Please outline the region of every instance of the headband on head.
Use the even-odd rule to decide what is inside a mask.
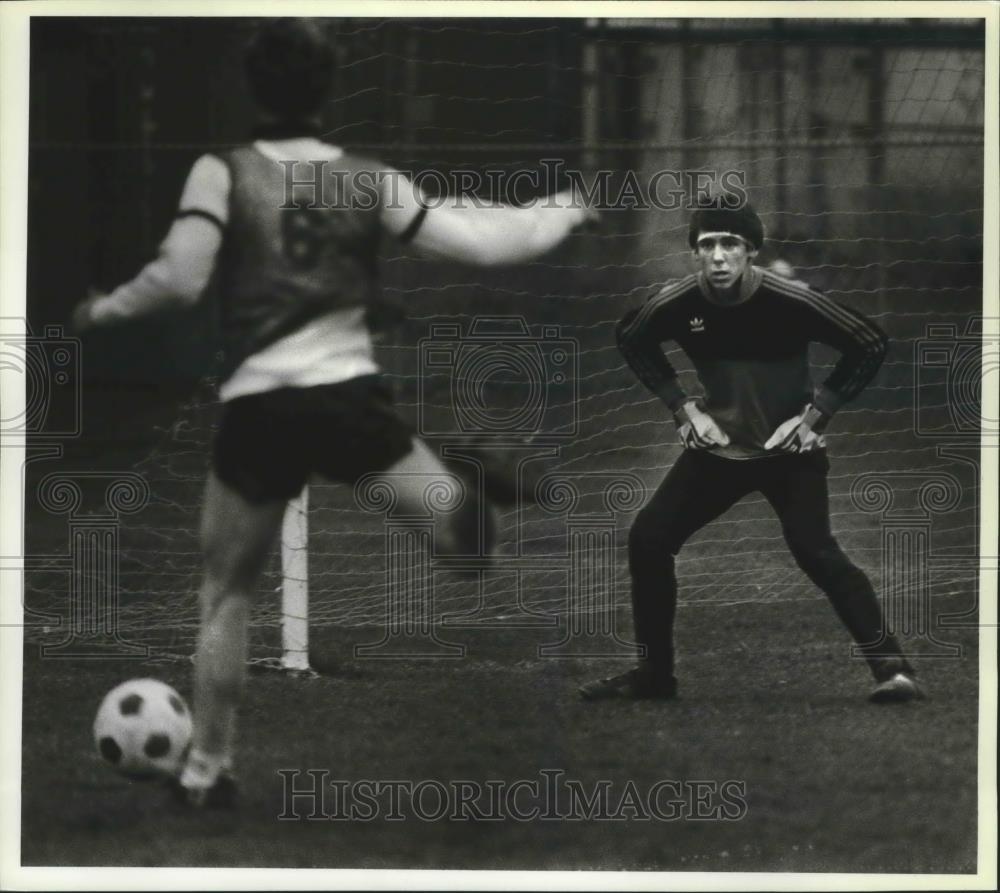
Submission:
[[[750,204],[745,204],[737,209],[731,209],[722,205],[721,200],[717,199],[710,205],[696,209],[691,217],[688,240],[692,250],[696,247],[700,232],[728,232],[742,237],[758,251],[762,248],[764,240],[764,229],[761,220]]]

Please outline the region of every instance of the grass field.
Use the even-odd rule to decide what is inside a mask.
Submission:
[[[90,723],[102,693],[127,676],[155,674],[189,694],[189,667],[182,663],[71,663],[40,659],[34,646],[25,650],[22,861],[31,865],[803,871],[808,872],[974,872],[976,829],[977,657],[974,631],[948,632],[964,646],[964,659],[922,665],[929,701],[888,707],[867,703],[869,679],[864,665],[848,658],[846,638],[828,606],[804,587],[802,600],[725,608],[682,607],[679,617],[681,699],[672,703],[586,704],[575,696],[578,683],[618,667],[600,660],[555,661],[530,657],[539,633],[511,630],[462,635],[470,647],[465,659],[449,661],[369,661],[353,659],[351,645],[377,636],[373,629],[322,630],[314,642],[315,656],[336,670],[313,680],[254,673],[241,721],[242,808],[231,814],[187,814],[172,806],[162,788],[121,780],[97,761],[90,739]],[[412,813],[400,820],[326,821],[278,820],[283,809],[281,769],[328,769],[330,780],[538,780],[541,769],[559,769],[588,788],[605,779],[619,793],[630,779],[641,792],[660,780],[744,781],[747,810],[742,820],[422,821]],[[935,603],[942,612],[967,609],[971,597],[954,596]]]
[[[156,662],[71,662],[40,658],[39,645],[52,639],[31,628],[24,654],[22,862],[29,865],[796,871],[801,872],[970,872],[976,870],[978,659],[975,629],[948,629],[942,638],[963,644],[963,658],[919,664],[929,701],[881,708],[866,701],[871,682],[864,664],[849,657],[849,641],[828,604],[793,565],[767,507],[748,499],[692,540],[677,563],[682,592],[677,628],[681,698],[673,703],[585,704],[575,694],[579,683],[626,668],[628,660],[539,659],[537,645],[553,641],[553,629],[459,629],[442,636],[469,646],[462,660],[357,660],[352,646],[377,640],[385,546],[383,520],[351,509],[349,493],[317,488],[311,510],[310,575],[315,594],[312,660],[333,671],[312,680],[254,673],[241,719],[239,766],[244,802],[235,814],[188,815],[171,806],[164,790],[119,779],[95,756],[89,730],[99,701],[112,686],[129,677],[154,674],[190,696],[190,664],[196,618],[197,508],[207,454],[204,432],[175,427],[167,473],[146,458],[178,414],[173,405],[141,413],[138,400],[105,395],[85,405],[88,438],[70,444],[64,460],[30,465],[26,481],[28,555],[66,554],[67,517],[40,510],[36,495],[41,477],[53,470],[136,468],[148,478],[154,499],[143,512],[122,518],[121,553],[122,632],[152,644]],[[472,781],[539,781],[542,770],[559,770],[587,790],[606,780],[614,803],[630,781],[642,793],[661,780],[745,784],[746,815],[740,820],[582,820],[424,821],[410,811],[400,822],[381,814],[372,821],[282,821],[282,770],[328,770],[328,780]],[[926,480],[943,471],[956,476],[963,498],[935,524],[933,552],[967,557],[978,533],[973,468],[935,456],[933,443],[916,439],[902,410],[879,415],[860,412],[839,417],[831,486],[833,526],[846,551],[874,578],[880,573],[880,517],[851,503],[850,487],[861,472],[907,472],[894,486],[905,509]],[[629,471],[654,487],[676,448],[665,421],[638,428],[649,409],[624,402],[608,384],[606,413],[595,411],[561,467],[573,472]],[[43,562],[27,574],[28,607],[66,611],[66,562]],[[961,613],[975,607],[973,581],[947,572],[930,579],[937,613]],[[553,519],[522,524],[535,558],[565,553],[565,521]],[[277,603],[273,569],[262,585],[255,646],[274,655]],[[618,518],[618,630],[631,632],[623,549],[629,516]],[[560,617],[558,573],[526,592],[526,606]],[[905,410],[909,370],[904,356],[882,378]],[[474,611],[475,593],[453,581],[448,611]],[[494,620],[509,604],[509,591],[489,606]],[[87,510],[102,505],[97,491],[87,496]]]
[[[211,435],[218,307],[211,291],[196,311],[90,334],[81,345],[81,405],[58,404],[83,426],[79,437],[39,437],[24,476],[27,629],[23,659],[21,862],[35,866],[196,866],[954,873],[976,871],[978,643],[973,626],[940,631],[963,648],[961,659],[917,662],[929,700],[884,708],[867,702],[871,680],[830,607],[789,558],[778,523],[761,497],[748,498],[692,539],[679,557],[679,700],[667,703],[584,704],[578,685],[626,668],[629,659],[540,659],[554,629],[503,629],[494,622],[517,610],[560,623],[572,614],[568,519],[543,512],[504,518],[500,549],[543,568],[535,577],[489,581],[482,595],[458,579],[437,590],[436,611],[486,617],[494,626],[445,631],[469,650],[457,660],[358,660],[353,646],[378,640],[385,603],[386,519],[358,511],[345,488],[311,487],[309,555],[312,664],[329,671],[313,679],[255,672],[240,719],[241,808],[222,814],[183,813],[159,786],[120,779],[94,753],[90,723],[105,692],[128,677],[156,675],[190,698],[199,570],[198,516]],[[716,35],[637,37],[605,22],[597,39],[544,21],[431,24],[367,19],[338,24],[338,95],[323,124],[344,145],[394,147],[388,162],[412,170],[535,169],[537,139],[590,175],[608,167],[613,195],[625,174],[699,170],[743,172],[770,239],[757,263],[787,260],[808,283],[870,316],[891,335],[890,352],[878,375],[830,426],[830,517],[839,542],[881,592],[932,593],[935,613],[976,615],[974,569],[981,529],[978,339],[967,326],[983,309],[983,51],[974,35],[891,34],[885,23],[828,46],[821,35],[749,37],[737,22]],[[459,364],[432,371],[424,350],[442,321],[471,339],[475,322],[524,316],[545,375],[543,433],[560,440],[557,467],[585,492],[578,517],[605,511],[617,537],[601,585],[614,596],[620,633],[630,635],[625,537],[635,511],[601,504],[611,477],[629,475],[649,497],[680,450],[668,412],[636,379],[615,345],[615,322],[691,267],[685,209],[615,212],[546,257],[512,267],[469,270],[386,242],[380,290],[404,317],[379,338],[378,361],[392,379],[401,413],[419,432],[453,434]],[[136,272],[172,219],[184,174],[197,155],[243,137],[248,104],[234,93],[242,29],[223,19],[92,26],[54,15],[32,24],[28,308],[34,332],[65,321],[89,285],[109,289]],[[326,770],[328,781],[536,782],[552,769],[589,791],[606,782],[613,802],[632,786],[641,794],[662,781],[742,785],[747,810],[741,819],[424,821],[411,811],[370,821],[282,820],[284,771]],[[152,647],[150,662],[58,660],[40,654],[66,631],[46,628],[43,613],[71,622],[74,571],[115,587],[122,635]],[[127,472],[149,484],[148,505],[110,520],[116,538],[94,565],[76,561],[74,530],[107,509],[103,487]],[[278,655],[278,562],[270,562],[251,630],[254,658]],[[78,514],[43,503],[41,483],[62,473],[84,492]],[[817,383],[834,367],[832,348],[812,352]],[[700,393],[689,362],[671,351],[685,388]],[[854,490],[866,480],[890,495],[891,508]],[[576,367],[554,387],[556,346]],[[601,100],[592,144],[589,96]]]

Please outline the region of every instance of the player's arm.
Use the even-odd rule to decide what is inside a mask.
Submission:
[[[888,348],[888,337],[878,326],[858,312],[807,288],[802,288],[797,297],[805,311],[804,324],[809,338],[833,347],[841,352],[841,357],[828,377],[815,391],[812,403],[806,406],[800,414],[784,422],[765,444],[765,448],[794,452],[806,451],[823,445],[822,434],[834,413],[844,404],[855,398],[868,384],[881,366]]]
[[[841,357],[828,377],[817,390],[814,397],[814,406],[829,418],[844,404],[854,399],[872,380],[883,363],[889,344],[888,336],[872,321],[855,310],[839,304],[820,294],[811,291],[811,302],[816,314],[815,340],[829,345],[841,351]]]
[[[528,261],[544,254],[558,245],[577,227],[596,218],[596,213],[584,206],[579,197],[570,191],[564,191],[540,200],[532,206],[523,208],[472,201],[468,196],[427,201],[417,186],[400,172],[386,171],[381,184],[381,220],[386,229],[403,241],[411,242],[421,253],[479,266],[497,266]]]
[[[707,449],[729,443],[729,438],[718,426],[709,414],[700,409],[694,400],[687,395],[680,383],[676,371],[663,352],[662,344],[673,339],[667,310],[669,295],[660,294],[641,308],[629,312],[616,326],[618,348],[638,378],[671,410],[682,441],[688,448]]]
[[[225,163],[216,156],[205,155],[195,163],[187,180],[175,219],[154,260],[145,266],[134,279],[121,285],[108,295],[94,294],[75,309],[73,319],[76,330],[82,332],[95,326],[111,325],[194,304],[203,292],[211,276],[222,239],[228,213],[229,174]]]
[[[653,306],[658,299],[654,297],[646,306],[628,312],[616,325],[616,336],[619,349],[629,366],[644,385],[655,394],[675,413],[687,402],[688,398],[680,383],[676,371],[662,350],[662,343],[672,339],[663,311]]]

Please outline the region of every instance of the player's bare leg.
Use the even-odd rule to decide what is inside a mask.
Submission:
[[[204,574],[200,592],[201,623],[195,664],[194,725],[191,753],[180,782],[187,789],[209,788],[221,773],[230,769],[235,735],[236,713],[245,685],[250,610],[257,582],[280,526],[285,506],[285,501],[272,501],[255,506],[211,473],[206,487],[201,530],[204,559]]]
[[[442,522],[436,536],[436,548],[440,555],[476,554],[481,543],[485,554],[491,551],[493,522],[492,509],[489,504],[482,505],[483,497],[474,478],[474,466],[468,464],[469,474],[457,464],[446,466],[420,438],[414,438],[412,451],[384,473],[385,477],[391,480],[401,507],[420,512],[424,505],[424,494],[437,478],[441,485],[434,503],[436,509],[441,512]],[[454,486],[456,476],[461,480],[462,488]],[[484,525],[484,531],[479,530],[480,520]]]

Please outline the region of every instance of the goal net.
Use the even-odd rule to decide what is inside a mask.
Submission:
[[[688,204],[699,187],[743,189],[766,223],[768,242],[759,260],[870,316],[892,339],[888,359],[868,390],[838,414],[829,432],[831,518],[843,549],[882,586],[915,598],[976,591],[982,282],[984,58],[982,30],[967,21],[848,21],[825,25],[799,20],[331,20],[339,57],[337,90],[327,109],[328,138],[420,176],[429,192],[474,186],[482,199],[528,200],[580,178],[605,204],[601,224],[538,261],[500,270],[459,267],[420,257],[386,240],[381,283],[393,324],[380,335],[379,358],[395,389],[399,411],[439,451],[479,426],[484,441],[524,445],[525,467],[549,489],[542,504],[499,511],[497,558],[491,571],[422,563],[404,555],[433,526],[391,516],[346,487],[311,483],[306,506],[293,505],[254,612],[254,657],[296,663],[309,633],[352,629],[360,642],[380,643],[387,622],[461,642],[463,628],[538,627],[557,646],[574,629],[600,639],[602,627],[586,618],[619,608],[616,636],[628,639],[626,533],[635,513],[679,454],[677,437],[664,407],[636,381],[615,347],[614,323],[669,281],[693,270],[686,238]],[[121,522],[118,609],[127,639],[153,644],[157,655],[190,655],[197,627],[198,514],[215,412],[209,379],[134,466],[151,488],[149,505]],[[760,496],[748,498],[690,540],[677,561],[683,611],[820,597],[789,557],[772,510]],[[221,138],[192,143],[168,99],[135,98],[138,110],[159,123],[142,142],[100,137],[102,157],[118,158],[138,190],[141,156],[178,173]],[[224,52],[194,63],[221,73],[195,102],[211,107],[237,88],[240,25],[214,24]],[[29,575],[29,601],[43,608],[62,591],[52,574]],[[32,148],[43,163],[56,163],[71,147],[40,139]],[[151,199],[152,232],[169,218],[169,198]],[[669,352],[690,393],[699,390],[681,353]],[[170,24],[144,38],[162,61]],[[813,374],[826,375],[836,354],[816,348]],[[901,548],[918,578],[900,577]],[[116,42],[115,24],[99,39]],[[414,592],[431,577],[433,593]]]

